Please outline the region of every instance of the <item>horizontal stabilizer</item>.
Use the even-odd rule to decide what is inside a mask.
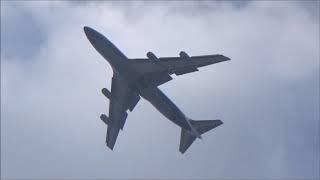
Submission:
[[[200,121],[190,120],[191,125],[195,128],[198,133],[203,134],[208,131],[224,123],[220,120],[202,120]]]
[[[199,134],[203,134],[208,131],[224,123],[220,120],[206,120],[198,121],[190,120],[190,122],[193,127]],[[180,143],[179,151],[183,154],[191,145],[197,137],[195,134],[182,128],[181,132]]]
[[[180,143],[179,151],[183,154],[190,146],[194,141],[196,138],[196,136],[187,131],[182,128],[181,132]]]

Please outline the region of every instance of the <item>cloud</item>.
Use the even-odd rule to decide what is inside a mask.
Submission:
[[[36,21],[32,13],[21,6],[15,4],[6,6],[6,3],[3,4],[7,8],[2,8],[4,17],[1,16],[1,32],[6,35],[2,37],[1,41],[2,47],[2,55],[6,58],[14,58],[21,59],[26,62],[28,59],[32,59],[37,52],[39,47],[43,44],[45,36],[46,36],[40,27],[39,22]],[[16,50],[19,49],[19,52]]]
[[[1,173],[4,178],[149,178],[253,178],[319,178],[319,170],[319,12],[316,8],[320,3],[306,4],[294,2],[255,2],[235,4],[231,2],[176,2],[165,5],[161,2],[150,3],[134,2],[128,5],[122,3],[26,2],[1,2],[1,38],[1,64]],[[187,115],[194,119],[223,119],[224,125],[204,135],[204,139],[195,142],[184,156],[178,152],[180,129],[162,116],[147,101],[141,101],[133,112],[129,114],[124,130],[120,134],[114,151],[109,151],[104,144],[106,128],[99,118],[100,113],[107,112],[108,102],[100,93],[100,88],[106,87],[110,88],[112,69],[93,48],[85,37],[82,27],[87,25],[103,33],[129,57],[144,57],[147,51],[152,51],[158,56],[176,56],[182,49],[191,55],[219,53],[231,57],[232,61],[202,68],[196,73],[175,77],[174,80],[160,87]]]

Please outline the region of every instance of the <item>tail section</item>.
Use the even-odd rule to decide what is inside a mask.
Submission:
[[[179,151],[182,153],[184,153],[191,145],[197,137],[202,137],[198,135],[201,134],[199,135],[203,134],[208,131],[224,123],[220,120],[204,120],[198,121],[190,120],[190,123],[194,130],[198,132],[195,133],[185,130],[182,128],[181,133],[180,144]]]

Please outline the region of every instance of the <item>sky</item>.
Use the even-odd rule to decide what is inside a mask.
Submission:
[[[320,106],[319,19],[319,1],[254,1],[240,2],[236,1],[170,2],[96,2],[82,1],[78,2],[58,1],[1,1],[1,178],[6,179],[28,178],[33,179],[126,179],[130,178],[187,179],[320,179],[320,124],[319,110]],[[173,77],[175,79],[159,87],[188,117],[196,120],[221,119],[225,124],[203,135],[203,140],[196,140],[184,155],[179,152],[180,129],[154,109],[149,102],[142,100],[128,116],[124,129],[119,135],[114,150],[110,150],[105,146],[106,126],[99,118],[101,113],[108,113],[108,100],[101,93],[101,88],[111,86],[112,68],[93,48],[83,32],[83,26],[92,27],[106,36],[129,58],[145,57],[149,50],[158,56],[177,56],[182,49],[190,55],[222,54],[232,60],[201,68],[199,72]]]

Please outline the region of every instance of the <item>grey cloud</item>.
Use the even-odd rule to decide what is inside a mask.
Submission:
[[[1,11],[1,31],[4,35],[1,39],[1,52],[4,57],[22,59],[20,60],[27,61],[32,59],[34,55],[38,52],[41,46],[44,43],[46,35],[41,26],[39,21],[33,17],[32,13],[25,9],[20,3],[14,2],[12,3],[2,2]]]
[[[237,179],[244,178],[319,178],[319,24],[316,16],[310,15],[308,9],[295,2],[257,2],[253,1],[240,8],[230,6],[230,2],[222,2],[217,5],[205,5],[192,2],[183,3],[175,2],[171,6],[137,3],[130,6],[115,4],[98,5],[94,2],[78,6],[71,3],[59,2],[24,2],[18,9],[29,14],[40,24],[41,29],[46,35],[46,40],[37,51],[24,46],[27,51],[37,52],[30,58],[34,63],[20,63],[21,56],[1,56],[1,175],[5,178],[149,178],[233,178]],[[130,115],[113,152],[106,149],[104,142],[106,128],[99,118],[100,113],[107,112],[108,102],[100,93],[100,87],[110,87],[112,72],[110,67],[89,44],[81,28],[85,25],[91,26],[104,34],[116,44],[128,57],[143,57],[147,51],[152,51],[159,56],[176,56],[181,49],[192,55],[212,53],[221,53],[232,58],[232,61],[203,68],[198,72],[177,77],[172,81],[160,87],[187,115],[195,119],[209,119],[218,118],[224,120],[224,125],[205,135],[203,140],[195,142],[185,155],[178,154],[179,129],[163,117],[147,101],[141,101]],[[1,45],[20,48],[12,38]],[[9,21],[3,26],[14,26],[15,21]],[[4,5],[2,18],[8,18]],[[7,31],[2,31],[2,36],[10,37]],[[191,11],[197,11],[197,15],[192,15]],[[199,96],[195,97],[195,91],[199,92]]]

